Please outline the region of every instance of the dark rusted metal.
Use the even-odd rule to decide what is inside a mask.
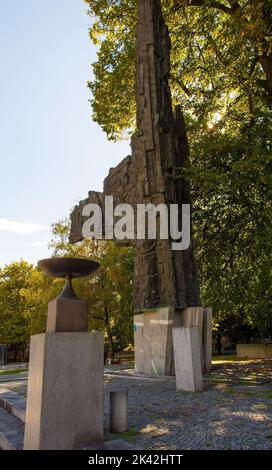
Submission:
[[[100,267],[99,263],[88,259],[80,258],[65,258],[58,257],[54,258],[44,259],[38,262],[38,267],[52,277],[62,278],[66,278],[66,283],[62,292],[59,297],[66,298],[77,298],[72,286],[72,279],[75,278],[85,277],[95,272]]]

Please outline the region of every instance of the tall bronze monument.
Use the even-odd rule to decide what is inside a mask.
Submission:
[[[113,196],[115,205],[122,203],[128,203],[135,207],[138,204],[178,204],[181,218],[181,204],[190,204],[190,189],[188,184],[179,177],[180,170],[187,161],[189,154],[184,120],[180,107],[173,111],[169,84],[170,70],[170,52],[171,46],[169,33],[163,17],[160,0],[138,0],[137,47],[137,76],[136,85],[137,107],[137,130],[131,140],[132,156],[127,157],[115,168],[111,169],[104,183],[104,193],[91,191],[87,199],[80,202],[71,215],[72,226],[70,239],[72,243],[82,240],[82,227],[86,218],[82,216],[82,208],[89,203],[98,203],[105,212],[105,196]],[[172,239],[160,240],[158,236],[156,240],[136,240],[132,242],[135,248],[134,289],[135,332],[135,348],[136,368],[139,372],[161,374],[170,374],[174,372],[172,329],[174,321],[179,323],[179,316],[186,307],[200,307],[199,292],[192,244],[186,251],[172,251]]]

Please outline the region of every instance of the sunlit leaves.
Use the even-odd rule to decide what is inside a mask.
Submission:
[[[174,102],[182,103],[189,125],[189,130],[193,132],[204,132],[210,123],[210,114],[216,112],[222,116],[221,125],[227,132],[234,123],[236,113],[236,127],[236,132],[251,113],[248,102],[248,96],[252,96],[253,108],[269,104],[268,90],[270,77],[266,62],[271,52],[271,39],[270,12],[268,2],[241,0],[238,8],[233,6],[233,14],[228,14],[212,5],[219,2],[193,2],[172,0],[162,2],[165,17],[170,30],[172,45],[171,59],[172,63],[172,77],[171,84]],[[107,133],[109,138],[119,138],[135,125],[135,29],[137,17],[137,0],[105,1],[98,0],[88,2],[92,23],[90,30],[90,37],[98,47],[98,59],[94,66],[94,79],[88,83],[92,92],[93,117]],[[221,3],[229,7],[229,1]],[[201,6],[188,6],[189,3]]]

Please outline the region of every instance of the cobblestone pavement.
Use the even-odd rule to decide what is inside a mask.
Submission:
[[[197,393],[180,392],[175,390],[175,383],[173,378],[163,379],[149,379],[137,378],[128,371],[113,371],[113,375],[106,371],[105,380],[105,426],[107,438],[119,438],[126,439],[142,449],[164,449],[177,450],[204,449],[208,450],[217,449],[272,449],[272,364],[258,362],[245,365],[235,363],[215,365],[212,373],[205,377],[205,386],[203,392]],[[113,435],[108,435],[107,430],[109,426],[109,391],[123,389],[129,389],[129,431],[119,436]],[[26,385],[18,385],[12,388],[19,393],[25,394]]]

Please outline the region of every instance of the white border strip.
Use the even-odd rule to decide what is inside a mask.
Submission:
[[[151,320],[150,323],[153,324],[168,325],[173,324],[174,321],[172,320]]]

